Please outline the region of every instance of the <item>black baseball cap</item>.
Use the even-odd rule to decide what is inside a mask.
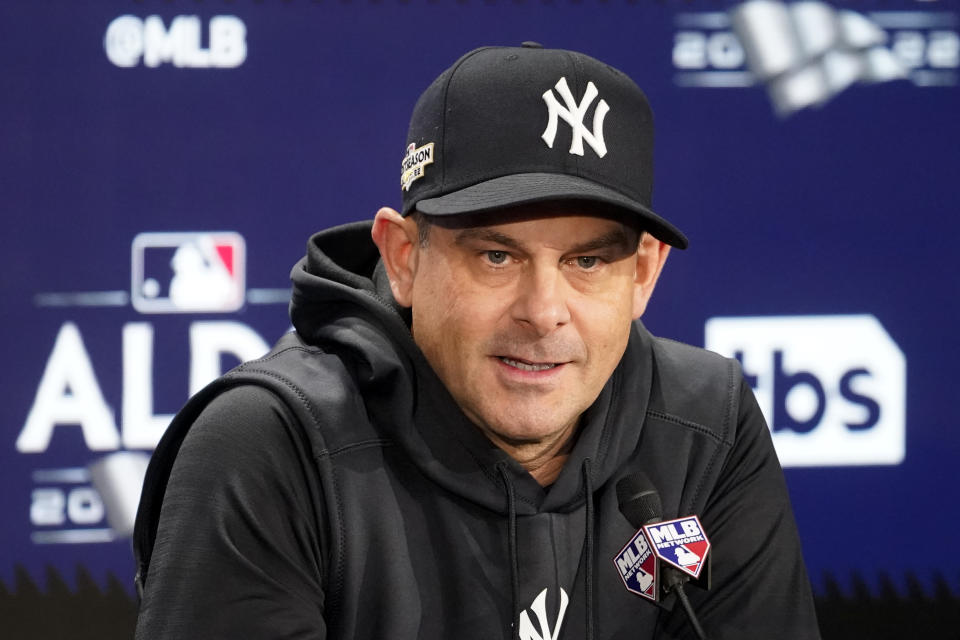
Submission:
[[[434,216],[483,213],[521,205],[553,201],[582,201],[637,216],[640,227],[670,245],[686,249],[688,242],[682,231],[652,211],[653,157],[653,116],[645,94],[627,75],[585,54],[526,43],[519,47],[484,47],[467,53],[442,74],[420,96],[411,118],[401,176],[404,217],[415,210]]]

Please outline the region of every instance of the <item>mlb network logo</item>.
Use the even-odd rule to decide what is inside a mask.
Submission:
[[[659,585],[657,566],[657,558],[647,540],[645,532],[641,529],[637,531],[635,535],[630,541],[617,555],[614,559],[614,563],[627,590],[651,600],[657,600]]]
[[[905,431],[906,361],[903,353],[873,315],[825,316],[737,317],[711,318],[706,322],[705,345],[707,349],[739,360],[769,425],[780,462],[784,466],[897,465],[905,458]]]
[[[659,523],[643,527],[660,558],[674,567],[695,578],[699,577],[704,566],[704,561],[710,549],[710,544],[703,532],[699,519],[695,515]]]
[[[132,267],[131,298],[134,308],[142,313],[165,313],[232,312],[243,306],[245,299],[245,245],[242,236],[231,232],[209,233],[163,233],[150,232],[138,234],[134,239],[132,247]]]

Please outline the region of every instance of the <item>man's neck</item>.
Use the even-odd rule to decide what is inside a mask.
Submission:
[[[536,468],[525,467],[531,475],[541,486],[546,487],[554,483],[570,455],[566,453],[551,458],[540,466]]]
[[[525,443],[521,444],[506,442],[495,438],[488,434],[494,442],[498,446],[521,464],[540,485],[545,487],[555,482],[567,460],[573,447],[576,425],[567,430],[552,442]]]

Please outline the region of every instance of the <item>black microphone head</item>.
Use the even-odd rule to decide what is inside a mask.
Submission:
[[[621,512],[633,526],[638,529],[647,524],[662,521],[662,503],[656,488],[644,472],[637,472],[623,478],[618,482],[616,487],[619,507]]]

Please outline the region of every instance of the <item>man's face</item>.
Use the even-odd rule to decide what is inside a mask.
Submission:
[[[636,308],[638,257],[636,232],[621,223],[607,218],[578,215],[561,215],[471,227],[431,227],[428,244],[414,248],[418,254],[410,291],[415,341],[465,414],[496,442],[517,446],[542,442],[570,435],[582,412],[592,404],[624,354]]]

